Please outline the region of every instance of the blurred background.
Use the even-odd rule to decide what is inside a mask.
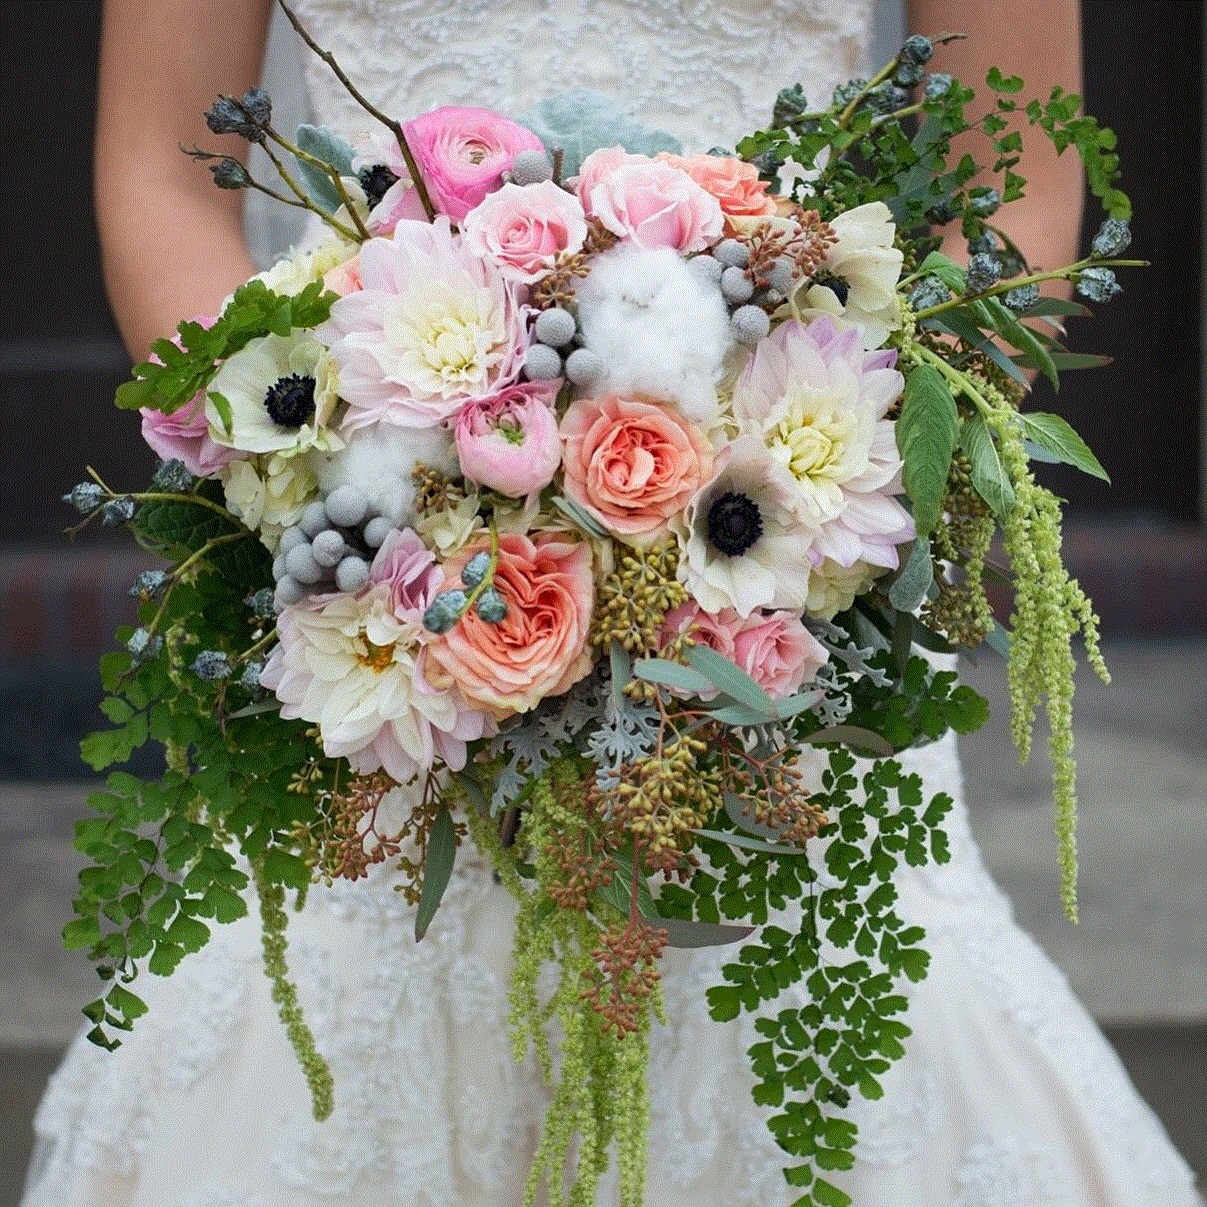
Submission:
[[[1082,925],[1072,928],[1060,916],[1045,760],[1018,768],[1006,733],[1002,665],[990,654],[967,672],[994,707],[989,726],[963,743],[973,822],[991,868],[1012,897],[1019,918],[1065,971],[1202,1178],[1207,1168],[1207,534],[1202,285],[1204,7],[1196,0],[1085,0],[1086,108],[1117,131],[1135,211],[1133,254],[1153,260],[1153,268],[1124,276],[1125,294],[1090,322],[1074,320],[1074,347],[1113,355],[1110,368],[1067,375],[1058,397],[1039,395],[1035,407],[1059,411],[1084,434],[1114,478],[1114,486],[1055,470],[1044,477],[1068,499],[1066,556],[1101,610],[1115,684],[1110,690],[1083,676],[1077,708],[1082,788]],[[99,4],[97,0],[3,0],[0,156],[7,173],[4,244],[9,265],[0,280],[0,439],[10,470],[0,482],[0,876],[6,890],[0,936],[0,1207],[17,1202],[37,1097],[96,985],[88,963],[58,945],[80,861],[71,848],[71,826],[90,787],[76,749],[80,736],[99,722],[95,661],[133,609],[125,589],[146,562],[124,537],[93,530],[73,546],[61,537],[71,513],[57,502],[90,461],[114,484],[143,483],[153,463],[132,419],[110,403],[129,366],[104,301],[91,209],[90,166]],[[278,27],[271,38],[265,79],[278,108],[304,116],[289,35]],[[289,244],[289,223],[255,207],[248,228],[261,258]],[[888,58],[901,35],[899,7],[885,0],[877,39]]]

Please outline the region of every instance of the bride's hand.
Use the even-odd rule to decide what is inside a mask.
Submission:
[[[247,145],[208,134],[202,116],[218,92],[240,94],[259,79],[271,0],[106,0],[102,27],[95,154],[95,196],[105,284],[124,343],[134,358],[142,360],[152,339],[171,334],[182,316],[214,313],[224,296],[255,271],[242,232],[242,193],[216,189],[208,171],[181,153],[179,146],[201,143],[240,155]]]

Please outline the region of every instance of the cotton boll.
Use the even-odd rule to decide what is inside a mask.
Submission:
[[[716,284],[688,267],[688,262],[670,248],[648,249],[622,244],[592,259],[591,272],[576,288],[581,344],[599,356],[607,370],[601,380],[592,386],[593,393],[636,394],[675,402],[686,416],[707,425],[718,414],[716,387],[732,339],[728,310]]]
[[[458,473],[458,462],[451,433],[440,427],[416,429],[380,423],[350,432],[345,447],[337,452],[325,454],[311,454],[321,490],[328,496],[343,486],[354,486],[366,500],[369,513],[385,516],[397,527],[413,523],[416,488],[411,474],[417,463],[451,476]]]

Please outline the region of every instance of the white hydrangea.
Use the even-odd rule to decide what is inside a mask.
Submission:
[[[329,454],[313,453],[310,457],[322,491],[325,495],[344,485],[354,486],[367,499],[370,509],[400,526],[413,522],[416,488],[411,473],[419,464],[448,475],[457,474],[458,462],[452,435],[442,427],[410,428],[384,422],[345,433],[345,448]]]
[[[589,276],[578,285],[576,293],[582,343],[600,356],[606,366],[606,377],[592,385],[592,394],[639,395],[674,402],[686,416],[706,426],[718,418],[717,386],[732,339],[728,311],[718,286],[692,270],[679,254],[670,248],[645,249],[624,243],[593,259]]]

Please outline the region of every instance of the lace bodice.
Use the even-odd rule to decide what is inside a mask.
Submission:
[[[390,114],[403,118],[446,104],[478,104],[518,117],[544,98],[579,88],[603,93],[619,101],[645,126],[661,128],[681,139],[687,151],[702,151],[768,125],[776,91],[799,80],[812,101],[827,100],[834,87],[859,72],[867,42],[873,0],[540,0],[534,4],[484,0],[297,0],[295,10],[319,43],[332,50],[363,93]],[[305,73],[315,119],[350,133],[366,128],[366,114],[336,86],[326,65],[307,55]]]

